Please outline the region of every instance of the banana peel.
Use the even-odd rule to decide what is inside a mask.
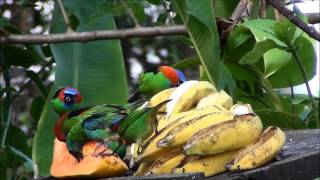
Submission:
[[[263,132],[257,141],[245,147],[236,153],[232,160],[226,164],[226,168],[229,170],[247,170],[255,168],[265,164],[278,154],[280,150],[281,150],[285,143],[286,139],[285,133],[279,128],[278,127],[270,126]]]
[[[175,174],[184,173],[191,173],[202,172],[204,173],[206,177],[215,175],[226,171],[225,164],[229,161],[230,161],[237,151],[238,150],[232,150],[234,151],[229,151],[220,153],[218,154],[205,156],[195,159],[191,159],[191,160],[184,163],[185,164],[178,165],[181,167],[174,168],[172,172]]]
[[[255,141],[260,135],[262,131],[262,122],[258,116],[250,115],[244,115],[240,116],[237,116],[232,120],[221,122],[217,124],[210,126],[199,131],[194,135],[191,138],[183,147],[184,151],[186,155],[208,155],[215,154],[227,151],[241,148]]]
[[[167,118],[175,114],[177,114],[181,112],[187,111],[193,108],[195,108],[199,101],[204,97],[217,91],[215,87],[213,85],[206,81],[187,81],[181,85],[170,95],[169,99],[173,100],[169,102],[166,107],[167,107],[166,112],[167,112],[166,116]]]

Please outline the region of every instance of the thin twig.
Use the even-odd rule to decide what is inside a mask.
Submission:
[[[266,16],[266,4],[265,0],[261,0],[261,3],[259,9],[259,17],[261,18],[265,18]]]
[[[58,3],[61,10],[63,17],[65,25],[66,23],[67,28],[67,32],[71,32],[75,31],[71,28],[71,24],[68,16],[66,12],[62,2],[61,0],[57,0]]]
[[[236,23],[240,21],[241,16],[243,13],[247,8],[247,6],[249,2],[249,0],[241,0],[238,4],[234,11],[233,12],[230,18],[232,20]]]
[[[63,33],[44,35],[17,35],[13,34],[6,36],[0,36],[0,43],[17,44],[41,44],[48,43],[52,44],[56,43],[73,42],[85,42],[98,40],[115,39],[125,39],[139,37],[147,37],[175,35],[184,35],[188,33],[184,25],[179,25],[177,26],[166,26],[150,27],[132,28],[120,30],[110,30],[87,32],[79,32]]]
[[[294,98],[295,99],[294,93],[294,89],[292,84],[290,81],[291,98],[293,102]],[[292,112],[294,115],[295,111],[295,105],[292,103],[291,102],[292,106]]]
[[[288,9],[284,7],[280,4],[280,1],[276,0],[267,0],[269,4],[270,4],[276,9],[289,20],[304,31],[305,32],[311,37],[317,40],[318,41],[320,41],[320,33],[315,30],[312,26],[310,26],[294,15],[293,12]]]
[[[124,0],[120,0],[120,2],[124,7],[128,13],[129,15],[132,19],[136,28],[140,28],[141,26],[139,23],[132,10],[126,3]]]
[[[316,106],[314,98],[311,91],[310,85],[309,85],[305,69],[303,63],[302,65],[302,61],[298,52],[290,46],[289,47],[293,55],[294,59],[296,62],[298,66],[304,81],[308,94],[310,100],[312,105],[312,109],[315,111],[316,111]],[[314,116],[316,123],[316,127],[319,127],[319,124],[318,113],[316,112],[314,112]],[[307,121],[306,123],[308,123]]]
[[[6,116],[3,116],[2,114],[2,118],[4,118],[6,120],[1,139],[1,148],[5,148],[5,144],[8,131],[10,126],[11,120],[11,93],[10,89],[11,85],[10,80],[10,74],[8,69],[6,67],[3,71],[3,74],[5,85],[8,90],[9,91],[6,91],[5,103],[4,101],[6,111],[2,111],[2,113],[5,112],[6,114]]]

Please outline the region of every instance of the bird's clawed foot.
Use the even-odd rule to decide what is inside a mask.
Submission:
[[[73,156],[73,157],[77,159],[78,162],[81,162],[79,161],[83,159],[83,154],[79,152],[71,151],[68,152]]]

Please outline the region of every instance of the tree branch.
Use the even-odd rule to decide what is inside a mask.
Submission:
[[[71,25],[69,18],[70,17],[68,17],[62,2],[61,0],[57,0],[58,3],[62,13],[64,20],[65,23],[67,27],[67,33],[72,32],[73,32],[73,28],[72,30]]]
[[[318,41],[320,41],[320,33],[315,30],[312,26],[310,26],[294,15],[293,12],[288,9],[284,7],[280,4],[280,1],[274,0],[267,0],[267,2],[280,12],[283,15],[293,23],[305,32],[310,36]]]
[[[184,35],[188,33],[184,25],[180,25],[178,26],[168,26],[148,27],[134,28],[119,30],[110,30],[87,32],[77,32],[63,33],[44,35],[17,35],[13,34],[5,36],[0,36],[0,44],[4,43],[13,44],[41,44],[48,43],[55,44],[53,43],[76,42],[85,42],[98,40],[115,39],[124,39],[140,37],[148,37],[168,35]]]

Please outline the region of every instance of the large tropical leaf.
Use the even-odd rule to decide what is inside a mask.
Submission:
[[[56,61],[56,69],[55,84],[51,90],[48,97],[43,111],[40,118],[37,131],[34,142],[33,151],[33,160],[38,170],[38,175],[43,176],[48,175],[52,157],[53,135],[52,130],[57,117],[53,111],[50,101],[53,92],[60,86],[71,86],[79,89],[84,98],[84,105],[92,105],[106,103],[124,104],[127,99],[127,84],[123,59],[119,40],[110,40],[108,41],[102,41],[83,43],[66,43],[51,46],[54,57]],[[77,1],[64,1],[68,11],[76,16],[79,20],[80,24],[76,31],[89,31],[115,28],[113,17],[109,14],[101,13],[97,14],[96,9],[102,5],[105,1],[95,0],[90,1],[81,0]],[[55,8],[54,13],[51,31],[53,33],[65,32],[66,28],[63,22],[59,8]]]
[[[209,81],[215,85],[219,89],[224,89],[226,86],[230,93],[232,93],[235,87],[233,79],[230,72],[228,70],[220,60],[220,56],[219,37],[215,19],[214,10],[212,6],[212,1],[208,0],[197,1],[195,0],[182,0],[180,1],[173,1],[174,8],[180,16],[188,31],[192,44],[196,51],[201,62],[203,68],[207,75]]]
[[[314,49],[310,40],[303,35],[302,36],[300,30],[293,31],[292,29],[288,30],[288,21],[277,22],[269,19],[260,19],[258,20],[252,20],[244,22],[237,28],[234,31],[230,36],[228,42],[229,46],[228,52],[238,49],[232,44],[239,44],[238,41],[242,43],[244,47],[250,47],[252,46],[250,41],[246,42],[247,34],[248,32],[243,29],[244,28],[248,29],[251,32],[257,43],[253,50],[245,56],[243,56],[242,61],[254,63],[258,61],[260,56],[261,61],[263,58],[264,70],[264,75],[272,84],[274,88],[279,88],[288,87],[292,85],[298,85],[304,83],[303,79],[301,75],[298,67],[291,54],[284,50],[287,45],[286,43],[290,38],[293,39],[298,48],[297,50],[301,57],[302,63],[306,70],[307,78],[311,79],[315,74],[316,61]],[[252,53],[255,52],[260,52],[255,50],[260,50],[262,53]],[[224,59],[228,59],[226,55]],[[237,55],[232,57],[238,57]]]

